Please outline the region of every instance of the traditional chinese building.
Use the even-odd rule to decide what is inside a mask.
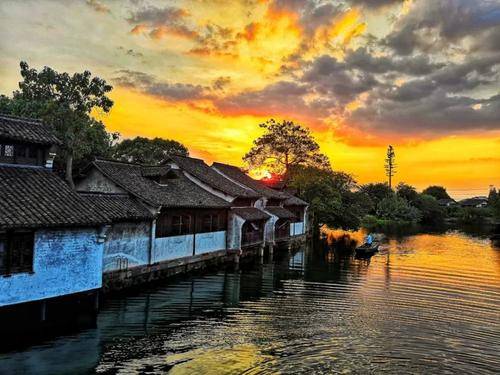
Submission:
[[[216,170],[207,165],[203,160],[189,157],[172,155],[167,163],[171,168],[179,170],[184,176],[195,183],[200,187],[224,200],[230,204],[231,209],[229,213],[228,231],[229,235],[228,249],[244,249],[259,247],[264,245],[266,241],[265,228],[271,216],[257,207],[262,206],[262,202],[264,198],[260,193],[242,184],[240,184],[227,178]]]
[[[101,287],[102,273],[103,235],[104,226],[109,220],[105,214],[95,210],[51,170],[55,147],[59,143],[51,128],[36,120],[0,115],[0,308],[27,306],[37,319],[43,320],[48,319],[55,313],[62,300],[69,301],[70,297],[86,299],[96,295],[96,291]]]
[[[272,219],[268,224],[266,237],[269,242],[275,242],[288,241],[290,237],[303,236],[307,230],[307,212],[308,204],[299,198],[283,191],[277,191],[268,187],[263,183],[252,178],[239,168],[231,165],[216,162],[212,165],[212,169],[216,170],[227,178],[243,186],[245,186],[259,193],[263,198],[258,207],[271,215]]]
[[[150,274],[178,266],[192,264],[212,258],[220,258],[226,256],[227,242],[227,223],[229,204],[223,199],[205,190],[189,179],[181,172],[169,166],[150,166],[100,159],[93,162],[87,169],[83,178],[77,182],[76,189],[90,202],[96,204],[111,215],[113,223],[107,234],[108,239],[104,248],[104,259],[105,283],[134,283],[133,280],[123,281],[123,270],[131,270],[130,277],[140,281],[151,278]]]

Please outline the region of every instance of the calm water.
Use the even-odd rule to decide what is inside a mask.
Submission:
[[[216,374],[299,373],[437,373],[482,374],[498,372],[500,365],[500,250],[485,238],[468,236],[457,232],[442,234],[420,234],[387,239],[380,253],[369,259],[358,260],[347,254],[334,251],[327,245],[306,249],[238,271],[229,271],[177,281],[123,297],[107,300],[98,317],[96,327],[33,346],[24,351],[0,354],[0,373],[73,374],[82,373],[123,374],[128,373]]]

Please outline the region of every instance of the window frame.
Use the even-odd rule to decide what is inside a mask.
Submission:
[[[3,258],[0,270],[0,276],[7,277],[17,274],[29,273],[28,274],[34,273],[35,238],[35,231],[5,231],[0,233],[0,240],[3,240],[3,254],[0,254]],[[24,245],[27,245],[24,249]]]

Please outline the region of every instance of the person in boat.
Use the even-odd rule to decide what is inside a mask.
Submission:
[[[371,233],[368,233],[365,239],[365,244],[368,248],[369,247],[373,244],[373,237]]]

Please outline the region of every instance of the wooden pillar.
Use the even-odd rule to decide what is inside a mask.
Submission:
[[[46,306],[46,302],[47,301],[43,300],[40,305],[40,319],[43,323],[46,319],[46,312],[47,308]]]

